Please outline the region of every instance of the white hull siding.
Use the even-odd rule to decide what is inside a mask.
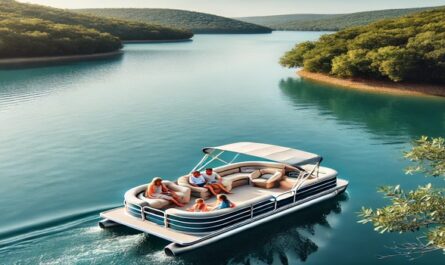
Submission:
[[[200,239],[195,242],[191,242],[187,244],[172,243],[166,246],[164,250],[167,255],[176,256],[216,242],[223,239],[239,233],[254,227],[273,220],[296,211],[300,210],[323,201],[330,199],[343,192],[346,190],[348,183],[339,179],[339,181],[344,183],[339,183],[335,190],[328,193],[315,198],[303,203],[275,213],[241,226],[224,233],[219,234],[215,236],[204,240]]]

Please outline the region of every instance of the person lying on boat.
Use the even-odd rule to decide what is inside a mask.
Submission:
[[[189,184],[195,187],[203,187],[207,184],[207,180],[204,177],[200,172],[201,171],[194,171],[189,177]]]
[[[222,178],[217,173],[213,171],[213,168],[207,168],[204,174],[203,175],[207,182],[207,183],[204,187],[208,188],[211,193],[216,196],[217,196],[218,192],[216,192],[221,190],[227,194],[231,194],[231,192],[225,188],[225,187],[222,183]]]
[[[162,178],[158,177],[155,177],[148,186],[145,195],[147,198],[156,199],[162,199],[167,200],[171,202],[180,207],[181,207],[185,206],[179,200],[179,198],[175,192],[167,188],[162,182]]]
[[[236,207],[236,205],[228,199],[226,195],[220,194],[222,195],[218,195],[217,198],[216,205],[212,208],[213,212],[215,210],[219,210],[228,208],[232,208]]]
[[[187,209],[188,211],[195,212],[208,212],[209,210],[207,205],[203,199],[201,198],[199,198],[195,200],[195,203],[191,208]]]

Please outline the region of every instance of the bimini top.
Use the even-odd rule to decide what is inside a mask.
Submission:
[[[262,158],[277,162],[286,164],[294,166],[299,166],[307,164],[315,164],[322,161],[322,157],[316,154],[311,153],[291,148],[267,144],[248,142],[237,142],[239,143],[234,143],[216,147],[208,147],[203,149],[203,153],[210,154],[216,150],[227,151]]]

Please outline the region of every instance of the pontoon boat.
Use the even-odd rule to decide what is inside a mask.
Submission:
[[[177,255],[212,243],[236,234],[250,228],[272,220],[322,201],[329,199],[345,191],[348,185],[348,181],[337,178],[337,172],[332,169],[320,166],[322,160],[321,156],[303,151],[280,146],[248,142],[241,142],[221,146],[204,148],[204,157],[191,171],[202,170],[217,163],[223,164],[213,168],[222,178],[223,185],[234,193],[227,196],[237,205],[233,208],[204,212],[191,212],[186,210],[193,205],[195,198],[203,198],[209,205],[216,200],[206,188],[191,186],[188,181],[188,175],[181,176],[176,182],[162,181],[166,186],[176,192],[185,206],[181,207],[174,206],[168,201],[160,199],[150,199],[145,197],[146,184],[131,189],[126,192],[124,206],[101,213],[103,220],[98,223],[103,228],[118,225],[124,225],[164,239],[172,243],[165,247],[165,254],[170,255]],[[239,161],[241,157],[246,158],[256,157],[255,161]]]

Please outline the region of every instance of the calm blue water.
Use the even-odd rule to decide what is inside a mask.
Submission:
[[[411,241],[418,235],[381,235],[374,232],[371,226],[357,224],[356,212],[364,205],[376,207],[384,203],[375,189],[380,185],[402,183],[407,189],[433,180],[417,176],[405,176],[402,172],[407,163],[401,159],[402,151],[407,149],[411,140],[421,135],[445,136],[445,100],[437,98],[422,98],[373,94],[330,87],[300,80],[293,71],[279,66],[278,58],[297,42],[316,39],[321,33],[278,32],[268,35],[197,35],[192,42],[184,43],[127,45],[123,57],[110,60],[17,70],[0,71],[0,251],[0,264],[207,264],[299,264],[406,264],[407,260],[399,257],[380,260],[377,255],[393,253],[387,248],[397,242]],[[237,141],[258,141],[294,147],[322,154],[325,158],[325,165],[336,169],[351,183],[348,194],[226,240],[191,255],[175,258],[166,257],[162,251],[167,242],[126,229],[100,230],[97,226],[98,212],[121,204],[125,190],[149,180],[152,176],[160,175],[171,180],[191,169],[200,158],[200,147],[224,144]],[[444,254],[436,253],[414,261],[410,264],[443,264]]]

